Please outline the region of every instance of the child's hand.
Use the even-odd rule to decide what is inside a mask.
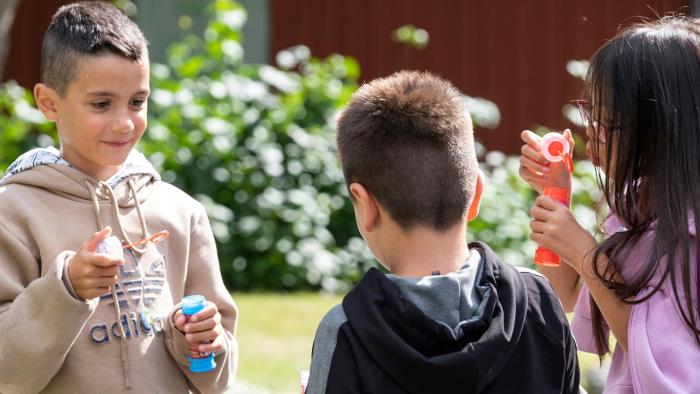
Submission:
[[[86,300],[93,299],[111,291],[112,287],[117,283],[119,268],[124,263],[123,259],[117,256],[99,253],[95,252],[99,243],[111,235],[111,228],[108,227],[96,233],[95,233],[81,246],[77,252],[68,262],[68,276],[77,296],[81,299]]]
[[[224,349],[224,339],[223,334],[224,330],[221,324],[221,316],[216,305],[212,302],[207,302],[207,306],[203,309],[190,317],[189,323],[180,309],[174,316],[174,321],[176,328],[185,334],[185,339],[191,348],[196,348],[199,352],[216,353],[221,353]],[[201,343],[208,341],[210,343]]]
[[[542,140],[539,136],[528,130],[521,132],[521,138],[525,144],[521,147],[520,166],[519,173],[521,177],[525,181],[540,194],[542,194],[544,187],[557,187],[571,190],[571,176],[566,168],[565,162],[550,163],[540,152],[540,147]],[[568,141],[573,151],[574,141],[571,133],[568,129],[563,132],[564,138]]]
[[[533,219],[530,223],[531,233],[530,238],[538,244],[548,248],[558,255],[575,270],[581,274],[584,258],[596,247],[596,242],[592,235],[578,223],[568,208],[548,196],[538,196],[530,212]]]

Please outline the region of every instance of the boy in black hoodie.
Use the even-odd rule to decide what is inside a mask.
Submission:
[[[475,154],[472,124],[460,93],[449,82],[427,73],[403,72],[361,86],[338,120],[337,143],[359,230],[378,261],[392,273],[387,275],[371,268],[360,282],[320,323],[315,339],[307,393],[574,393],[580,389],[576,347],[560,304],[547,279],[533,271],[520,269],[500,261],[485,243],[467,243],[466,219],[476,216],[482,185]]]

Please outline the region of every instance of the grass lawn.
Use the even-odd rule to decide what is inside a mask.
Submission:
[[[292,393],[296,394],[300,392],[299,375],[300,370],[309,369],[313,340],[316,328],[321,319],[329,309],[341,301],[342,296],[307,293],[234,293],[233,296],[239,308],[240,315],[237,335],[240,351],[239,367],[237,375],[242,387],[235,390],[242,393]]]
[[[240,316],[237,336],[239,344],[239,355],[238,384],[234,393],[247,394],[300,393],[299,372],[309,368],[311,351],[316,328],[321,319],[329,309],[341,301],[342,296],[312,293],[234,293],[233,296],[239,308]],[[579,353],[582,380],[582,384],[589,386],[586,381],[598,368],[598,359],[590,354]],[[599,391],[589,385],[590,393]]]

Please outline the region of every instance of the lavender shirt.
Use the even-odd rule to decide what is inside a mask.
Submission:
[[[604,393],[610,394],[629,393],[700,393],[700,348],[684,322],[678,306],[675,301],[670,280],[666,280],[658,292],[648,300],[632,307],[628,328],[628,353],[625,353],[619,345],[615,346]],[[597,354],[591,321],[589,290],[584,283],[578,298],[571,326],[579,350]],[[654,229],[652,227],[625,256],[621,275],[627,281],[633,278],[650,251]],[[618,218],[612,215],[605,223],[606,234],[611,234],[623,228]],[[638,300],[651,292],[651,287],[659,283],[660,275],[656,275],[637,296]],[[691,248],[690,260],[697,263],[695,251]],[[691,221],[690,226],[691,235],[695,236],[695,226]],[[684,294],[680,283],[679,294],[683,301]],[[676,250],[676,260],[681,258],[680,251]],[[659,263],[665,265],[669,262],[664,258]],[[680,268],[679,261],[675,261],[675,266]],[[610,332],[606,326],[606,336]]]

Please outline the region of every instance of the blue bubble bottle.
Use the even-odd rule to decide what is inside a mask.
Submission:
[[[191,372],[208,372],[216,368],[216,363],[214,359],[214,354],[207,352],[199,352],[196,345],[190,347],[187,358],[190,363],[189,368]],[[201,295],[191,295],[183,298],[181,304],[182,312],[188,321],[190,320],[191,316],[204,309],[207,304],[205,297]]]

